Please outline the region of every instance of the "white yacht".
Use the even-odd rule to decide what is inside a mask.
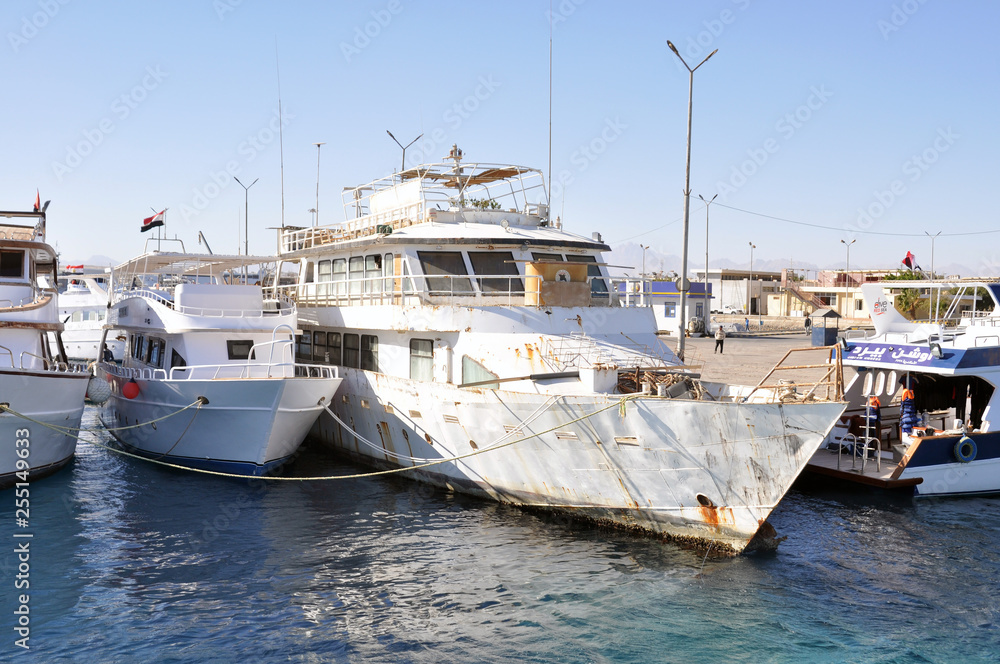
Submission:
[[[764,522],[845,408],[838,395],[822,400],[816,387],[796,402],[792,390],[750,390],[700,382],[657,337],[654,316],[648,307],[628,306],[607,273],[602,239],[576,236],[550,217],[541,171],[516,165],[463,163],[461,151],[453,147],[446,163],[422,165],[345,191],[346,222],[332,226],[280,229],[279,257],[298,266],[298,284],[276,290],[294,298],[300,308],[299,360],[339,366],[346,387],[319,420],[313,434],[337,450],[375,467],[404,468],[411,478],[522,506],[563,511],[603,523],[711,545],[715,551],[743,552],[757,533],[771,530]]]
[[[292,356],[297,306],[286,297],[264,299],[261,286],[250,281],[251,267],[274,259],[188,253],[150,251],[113,269],[112,298],[106,333],[123,330],[127,338],[124,362],[100,361],[97,376],[109,382],[111,395],[102,407],[101,420],[129,451],[174,464],[244,475],[266,474],[293,456],[324,405],[328,404],[341,381],[335,367],[297,364]]]
[[[33,212],[0,212],[0,293],[0,402],[11,410],[46,424],[73,429],[79,427],[84,407],[84,399],[90,374],[69,366],[61,342],[62,325],[58,316],[57,292],[55,288],[56,252],[45,240],[46,204],[41,210]],[[5,410],[0,415],[0,488],[31,480],[59,469],[71,459],[75,450],[76,438],[27,420]]]
[[[89,362],[97,360],[108,307],[108,271],[83,270],[62,272],[58,277],[59,299],[59,315],[64,325],[63,340],[68,359],[77,362]],[[124,356],[124,334],[119,332],[109,335],[104,341],[110,359],[121,362]]]
[[[885,282],[862,285],[862,291],[875,331],[845,331],[843,364],[858,371],[844,392],[849,404],[843,422],[832,431],[827,445],[815,454],[806,470],[845,485],[859,485],[904,491],[919,496],[946,496],[1000,493],[1000,392],[996,388],[1000,380],[1000,283],[967,280]],[[929,321],[908,321],[895,309],[887,291],[916,290],[940,315]],[[868,417],[872,398],[877,399],[881,418]]]

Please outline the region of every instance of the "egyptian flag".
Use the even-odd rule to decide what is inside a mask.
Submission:
[[[915,266],[915,257],[909,250],[902,262],[908,269],[912,270]]]
[[[36,199],[34,205],[34,212],[39,212],[41,208],[40,198],[40,194],[38,189],[36,189]]]
[[[141,232],[145,232],[153,228],[165,225],[164,224],[164,218],[165,210],[155,215],[144,219],[142,225]]]

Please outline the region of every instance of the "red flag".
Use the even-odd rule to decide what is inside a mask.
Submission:
[[[37,188],[36,190],[36,199],[34,205],[34,212],[39,212],[41,208],[40,198],[40,194]]]
[[[164,225],[164,218],[165,210],[150,217],[144,219],[141,232],[145,232],[155,227],[162,226]]]
[[[908,268],[912,270],[915,264],[915,257],[909,250],[902,262]]]

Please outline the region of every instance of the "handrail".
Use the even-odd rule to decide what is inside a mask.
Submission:
[[[827,387],[826,400],[843,401],[844,389],[842,348],[838,345],[793,349],[788,350],[775,366],[762,378],[760,382],[741,398],[742,403],[748,402],[750,397],[758,391],[772,390],[777,398],[782,401],[791,399],[802,401],[816,398],[816,392],[821,387]],[[765,384],[778,371],[810,371],[827,368],[819,380],[812,382],[797,383],[798,385],[811,387],[806,393],[801,395],[797,393],[796,384],[783,383]],[[811,352],[815,353],[825,351],[834,355],[834,359],[826,364],[785,365],[786,361],[795,353]],[[780,390],[781,394],[776,393]]]
[[[538,277],[534,275],[510,274],[423,275],[403,275],[397,274],[303,283],[266,287],[266,293],[287,298],[300,305],[317,306],[339,306],[362,303],[375,304],[397,303],[406,298],[416,298],[422,303],[432,303],[431,298],[449,298],[474,299],[477,305],[498,304],[509,306],[526,306],[526,296],[536,294],[525,287],[525,280]],[[611,305],[610,298],[592,292],[592,302],[606,306]],[[489,281],[506,282],[506,288],[485,285]],[[590,284],[595,280],[607,280],[602,276],[588,276],[585,281]],[[447,280],[446,284],[436,280]]]
[[[130,289],[116,292],[111,305],[116,305],[133,298],[149,299],[159,303],[171,310],[183,315],[217,318],[258,318],[277,315],[282,316],[292,315],[295,311],[297,305],[293,299],[282,293],[273,293],[273,298],[265,298],[265,301],[275,301],[279,304],[277,309],[225,309],[209,307],[202,307],[178,306],[173,301],[154,291],[147,289]],[[272,292],[273,288],[267,291]]]
[[[222,364],[190,365],[173,367],[169,370],[147,367],[126,367],[102,361],[101,365],[107,373],[123,378],[143,380],[212,380],[221,378],[236,379],[261,379],[299,377],[338,378],[339,374],[336,367],[320,365],[309,365],[293,362],[246,364]]]

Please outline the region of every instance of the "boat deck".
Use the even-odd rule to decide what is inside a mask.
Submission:
[[[860,456],[856,459],[846,452],[839,456],[836,450],[824,449],[817,450],[806,466],[805,471],[816,475],[820,475],[872,487],[884,489],[900,489],[912,487],[922,482],[922,478],[896,479],[896,475],[900,465],[892,460],[891,453],[885,452],[880,465],[873,459],[866,459],[863,465]]]

